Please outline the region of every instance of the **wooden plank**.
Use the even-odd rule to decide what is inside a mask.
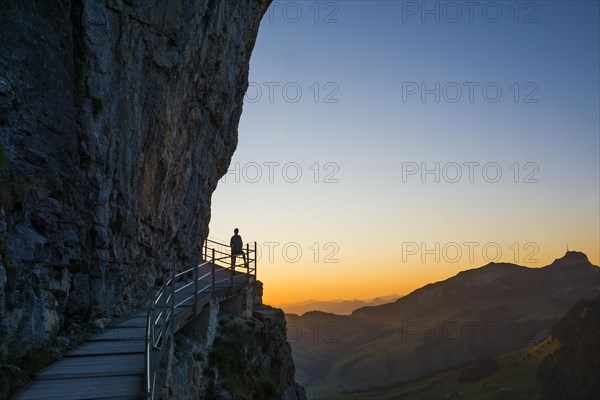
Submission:
[[[132,376],[98,377],[46,380],[40,380],[36,381],[25,391],[18,394],[13,398],[16,400],[32,400],[36,399],[59,400],[71,400],[80,399],[84,400],[95,399],[114,399],[118,398],[127,399],[140,399],[140,395],[143,391],[143,375]]]
[[[145,315],[141,317],[137,317],[112,325],[110,325],[109,328],[118,327],[145,327],[147,322],[147,316]]]
[[[117,376],[137,374],[143,374],[144,370],[144,354],[125,354],[121,355],[108,355],[77,357],[63,359],[57,363],[39,373],[36,379],[73,378],[99,376]]]
[[[146,327],[141,327],[139,328],[117,328],[109,329],[90,339],[90,341],[107,340],[114,340],[118,341],[123,340],[128,340],[145,339],[146,335]]]
[[[126,341],[102,341],[88,342],[74,349],[65,355],[66,357],[98,355],[119,354],[143,353],[145,346],[145,340],[128,340]]]

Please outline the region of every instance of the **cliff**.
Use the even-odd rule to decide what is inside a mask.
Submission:
[[[283,400],[306,400],[304,389],[295,382],[295,367],[293,362],[291,348],[286,339],[286,323],[283,311],[262,304],[262,283],[258,282],[242,290],[241,294],[224,302],[213,301],[207,309],[191,323],[175,335],[174,346],[171,347],[165,372],[161,379],[161,398],[198,398],[213,400],[270,399]]]
[[[227,168],[237,144],[237,128],[247,83],[248,64],[262,16],[270,0],[82,0],[38,1],[0,0],[0,352],[3,357],[21,356],[30,348],[46,345],[62,327],[99,318],[123,315],[146,304],[150,291],[170,265],[187,266],[199,261],[201,240],[207,236],[212,192]]]

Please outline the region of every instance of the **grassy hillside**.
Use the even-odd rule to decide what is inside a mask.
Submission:
[[[590,300],[586,299],[579,301],[552,329],[552,335],[562,343],[560,349],[544,359],[538,370],[538,375],[542,388],[542,397],[549,400],[556,399],[600,399],[600,381],[598,374],[600,367],[600,295]]]
[[[600,295],[593,299],[584,299],[577,302],[552,328],[552,336],[536,344],[523,349],[502,355],[465,362],[430,375],[418,379],[384,387],[371,387],[356,391],[318,397],[319,400],[351,400],[450,399],[558,399],[600,399],[600,380],[597,376],[600,365]]]
[[[423,399],[475,399],[479,400],[520,399],[541,399],[541,385],[536,379],[536,372],[542,361],[560,347],[560,343],[551,337],[538,344],[527,348],[493,358],[497,363],[497,369],[479,380],[477,375],[470,379],[470,375],[475,375],[482,369],[480,365],[481,361],[463,363],[459,366],[444,370],[430,376],[410,382],[389,387],[362,392],[345,393],[328,396],[318,397],[319,400],[358,400]]]

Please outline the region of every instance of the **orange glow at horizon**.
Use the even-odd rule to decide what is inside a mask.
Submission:
[[[368,262],[364,261],[359,264],[349,262],[336,264],[332,267],[316,268],[312,263],[288,265],[283,264],[277,265],[259,261],[258,278],[264,285],[263,301],[267,305],[278,306],[308,300],[328,301],[339,300],[369,300],[380,296],[399,295],[404,296],[423,286],[450,278],[462,271],[483,266],[489,261],[478,257],[471,262],[454,263],[444,262],[442,255],[439,263],[434,262],[432,253],[426,257],[431,261],[423,263],[417,257],[411,265],[401,263],[401,257],[394,255],[387,260],[372,260],[378,267],[370,269]],[[566,242],[563,248],[555,248],[544,251],[540,250],[535,256],[538,261],[534,263],[515,262],[513,253],[496,262],[514,263],[532,268],[540,268],[550,264],[556,259],[562,257],[566,251]],[[593,265],[600,265],[599,246],[591,240],[584,246],[569,246],[569,251],[584,251]],[[368,274],[373,271],[373,275]]]
[[[297,185],[280,190],[274,185],[250,187],[223,184],[214,194],[213,204],[218,204],[218,211],[213,214],[210,235],[215,241],[228,242],[234,227],[239,227],[244,242],[258,241],[258,279],[264,283],[264,302],[275,306],[305,300],[367,299],[395,294],[405,295],[427,284],[447,279],[464,270],[481,267],[491,262],[506,262],[533,268],[546,266],[564,255],[567,249],[585,253],[594,265],[600,265],[599,214],[592,196],[572,198],[566,190],[553,197],[559,203],[553,206],[543,201],[554,193],[549,187],[528,186],[523,188],[532,207],[521,207],[521,201],[512,199],[506,187],[419,185],[395,188],[391,194],[374,193],[375,188],[366,188],[357,192],[348,185],[340,185],[308,187]],[[235,196],[228,195],[232,191],[256,190],[256,196],[248,196],[245,205],[253,213],[230,213],[238,207]]]

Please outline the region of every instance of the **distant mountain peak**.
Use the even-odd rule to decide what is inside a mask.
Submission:
[[[567,251],[563,257],[555,260],[551,265],[561,265],[566,266],[578,264],[591,264],[586,254],[582,252],[576,251]]]

